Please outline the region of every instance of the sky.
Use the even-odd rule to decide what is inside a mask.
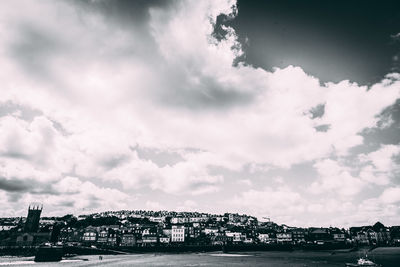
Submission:
[[[234,212],[268,218],[277,223],[300,226],[350,226],[372,224],[379,220],[386,225],[400,225],[400,10],[394,1],[293,1],[126,1],[122,0],[54,1],[1,1],[0,17],[0,216],[26,216],[28,205],[33,202],[43,203],[43,216],[77,215],[109,210],[135,209],[189,211],[217,213]]]

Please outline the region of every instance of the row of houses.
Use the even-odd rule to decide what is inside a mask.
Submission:
[[[182,225],[174,225],[170,228],[162,228],[153,226],[147,227],[138,226],[132,227],[108,226],[96,227],[90,226],[83,229],[78,229],[69,227],[61,229],[58,241],[66,244],[75,245],[80,244],[87,245],[108,246],[106,247],[115,246],[123,246],[127,247],[134,246],[150,246],[159,244],[184,243],[186,238],[193,235],[189,235],[191,229]]]
[[[330,244],[358,244],[365,245],[392,244],[400,244],[400,232],[399,227],[386,227],[379,222],[372,226],[352,227],[348,230],[336,228],[300,228],[283,225],[278,225],[270,221],[266,222],[258,222],[257,218],[250,216],[231,213],[220,215],[215,215],[200,213],[153,212],[141,211],[131,212],[127,211],[98,213],[90,216],[81,216],[77,218],[72,215],[67,215],[60,218],[40,218],[40,213],[33,214],[34,220],[25,220],[16,218],[0,220],[0,242],[2,236],[8,238],[8,243],[25,244],[34,244],[46,238],[67,244],[74,245],[80,244],[102,246],[144,246],[165,245],[194,244],[213,245],[229,243],[236,244],[313,244],[317,245]],[[34,222],[38,225],[36,229],[27,233],[25,225]],[[15,233],[11,236],[6,232]]]
[[[258,243],[271,244],[304,244],[308,243],[317,244],[342,244],[352,242],[348,233],[344,230],[336,228],[313,228],[309,229],[299,228],[287,229],[280,231],[276,231],[266,228],[258,228],[250,229],[224,226],[216,227],[204,227],[203,224],[191,223],[185,224],[175,224],[165,227],[161,224],[155,225],[137,225],[128,227],[115,225],[96,227],[90,226],[83,229],[76,229],[68,227],[61,229],[58,241],[69,244],[78,244],[104,246],[145,246],[178,244],[189,243],[194,244],[221,245],[226,243],[239,244],[254,244]]]

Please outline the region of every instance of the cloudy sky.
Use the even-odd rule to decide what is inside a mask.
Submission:
[[[15,1],[7,0],[0,3],[0,216],[24,216],[30,202],[43,202],[45,215],[82,214],[106,210],[134,209],[203,211],[215,213],[236,212],[271,218],[275,222],[301,226],[358,225],[381,221],[387,225],[400,224],[400,13],[395,2],[321,1],[194,1]]]

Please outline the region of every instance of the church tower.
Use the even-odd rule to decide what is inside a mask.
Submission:
[[[30,206],[29,204],[28,215],[25,224],[24,231],[27,232],[37,232],[39,227],[39,223],[41,212],[43,208],[43,206],[39,204],[31,204]]]

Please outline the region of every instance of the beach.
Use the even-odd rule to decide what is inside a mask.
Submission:
[[[220,252],[200,253],[182,253],[178,254],[170,253],[150,253],[138,254],[116,255],[104,255],[101,261],[98,255],[80,256],[65,259],[60,262],[36,263],[33,261],[33,257],[0,257],[0,266],[25,266],[29,265],[44,266],[56,266],[60,265],[65,266],[275,266],[279,267],[288,266],[307,266],[311,267],[324,266],[332,267],[337,266],[343,266],[347,262],[355,262],[359,257],[365,255],[364,251],[347,252],[343,251],[294,251],[290,252],[284,251],[266,251],[256,252],[224,253]],[[399,266],[400,260],[400,248],[396,247],[378,248],[368,254],[369,258],[385,267],[392,267]]]

